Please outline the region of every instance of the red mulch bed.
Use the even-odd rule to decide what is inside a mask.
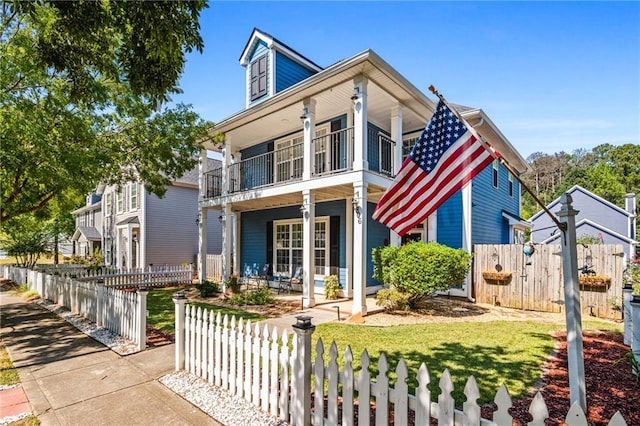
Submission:
[[[632,373],[630,360],[626,356],[630,348],[624,345],[622,335],[616,333],[594,332],[589,331],[583,335],[584,358],[588,413],[587,419],[590,426],[606,426],[613,415],[619,410],[629,426],[640,426],[640,384]],[[564,420],[570,408],[570,399],[567,366],[566,333],[556,335],[556,352],[545,364],[541,382],[536,391],[540,391],[545,401],[549,414],[546,425],[565,425]],[[510,412],[514,419],[513,425],[525,426],[533,420],[528,411],[535,392],[533,394],[514,401]],[[491,419],[496,408],[492,403],[482,407],[482,418]],[[370,424],[375,424],[375,404],[372,404]],[[409,424],[414,425],[413,413],[410,413]],[[438,425],[437,420],[432,419],[431,425]],[[357,425],[357,404],[354,408]],[[393,413],[390,413],[391,423],[393,425]],[[338,418],[342,417],[340,412]]]
[[[632,373],[630,360],[626,356],[630,348],[624,345],[622,335],[615,333],[588,332],[583,335],[584,360],[586,392],[588,412],[587,417],[588,423],[593,426],[606,425],[617,410],[621,413],[628,425],[640,425],[640,383]],[[542,382],[539,389],[546,403],[549,413],[547,424],[559,425],[564,423],[565,417],[570,408],[570,397],[567,364],[566,332],[555,336],[557,353],[547,361],[542,377]],[[523,426],[531,419],[528,410],[532,397],[516,400],[511,410],[512,415]]]

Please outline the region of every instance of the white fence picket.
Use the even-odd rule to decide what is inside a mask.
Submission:
[[[465,400],[462,404],[462,410],[456,410],[453,396],[453,382],[448,370],[444,371],[439,382],[440,392],[435,403],[429,390],[430,376],[427,368],[423,363],[416,374],[417,384],[414,396],[410,394],[407,384],[410,378],[405,361],[401,359],[395,369],[396,379],[394,387],[390,387],[389,368],[386,355],[381,353],[377,364],[378,374],[373,381],[369,371],[370,359],[365,349],[360,356],[361,369],[357,372],[353,370],[353,356],[349,347],[345,351],[342,372],[339,367],[337,345],[333,341],[327,355],[322,339],[318,339],[315,346],[316,356],[309,364],[309,388],[313,390],[313,409],[306,420],[315,426],[340,424],[350,426],[354,424],[355,417],[354,408],[358,406],[358,426],[368,426],[372,417],[376,425],[387,425],[390,420],[390,408],[393,408],[394,425],[403,426],[409,424],[409,418],[413,415],[416,424],[429,424],[436,418],[438,425],[499,426],[510,426],[513,420],[508,411],[512,404],[505,385],[500,386],[494,400],[497,407],[492,420],[483,419],[478,405],[479,391],[475,378],[470,376],[464,388]],[[201,362],[200,375],[205,378],[211,369],[222,377],[228,377],[228,390],[274,416],[286,422],[294,422],[293,411],[304,403],[296,399],[303,393],[291,386],[298,347],[298,338],[290,339],[285,331],[279,339],[277,330],[240,320],[236,328],[235,318],[221,320],[219,312],[209,327],[193,328],[193,318],[199,317],[196,308],[186,306],[185,329],[209,334],[208,346],[221,354],[210,358],[215,366],[195,360],[196,365]],[[547,407],[541,395],[537,394],[529,408],[533,420],[531,426],[544,425],[548,417]],[[211,351],[188,350],[196,339],[194,332],[185,333],[185,360],[193,356],[211,357]],[[567,415],[566,422],[568,426],[582,426],[587,424],[579,406],[574,406]],[[610,426],[627,425],[618,412],[610,421]],[[205,310],[203,318],[213,319],[213,311],[208,315]],[[375,403],[375,416],[372,415],[371,397]],[[219,385],[226,382],[222,378]]]

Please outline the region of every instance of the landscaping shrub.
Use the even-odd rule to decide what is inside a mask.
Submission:
[[[267,288],[259,288],[258,290],[235,294],[228,302],[235,305],[266,305],[270,304],[275,303],[275,298],[271,294]]]
[[[409,310],[410,307],[409,302],[410,295],[407,293],[403,293],[393,288],[388,289],[384,289],[379,291],[376,296],[376,304],[383,307],[386,311],[391,312],[399,310]]]
[[[208,281],[204,281],[203,283],[196,285],[196,287],[200,292],[201,297],[207,298],[214,296],[220,292],[219,284],[212,282]]]
[[[451,285],[461,284],[469,272],[471,255],[462,249],[455,249],[433,242],[428,243],[416,242],[412,242],[400,247],[383,247],[374,249],[374,278],[382,282],[385,287],[396,291],[402,294],[388,293],[382,293],[379,304],[383,306],[404,305],[404,299],[411,309],[423,298],[434,294],[439,291],[447,291]]]

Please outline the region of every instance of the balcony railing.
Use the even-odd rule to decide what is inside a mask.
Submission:
[[[229,193],[234,193],[282,183],[302,180],[303,170],[303,143],[300,143],[246,159],[228,166]],[[314,157],[312,176],[317,177],[344,172],[352,170],[354,158],[354,128],[346,128],[317,137],[312,140]],[[369,156],[368,160],[370,170],[387,175],[392,176],[394,172],[393,168],[394,142],[387,136],[373,128],[368,128],[368,134]],[[205,177],[205,198],[211,198],[222,195],[223,184],[222,179],[222,167],[206,172]]]
[[[353,128],[347,128],[330,133],[313,139],[314,155],[314,176],[319,176],[351,170],[354,158]]]

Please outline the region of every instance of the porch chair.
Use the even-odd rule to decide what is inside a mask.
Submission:
[[[293,289],[291,284],[300,284],[302,281],[302,274],[303,270],[302,266],[296,266],[294,270],[294,274],[288,277],[284,276],[280,276],[279,279],[278,293],[285,291],[289,294]]]

